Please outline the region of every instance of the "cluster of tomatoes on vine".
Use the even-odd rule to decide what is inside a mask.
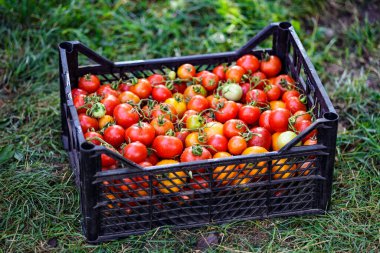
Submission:
[[[168,71],[165,75],[153,74],[146,78],[133,78],[127,81],[117,81],[101,84],[97,76],[89,74],[79,78],[78,88],[71,90],[74,104],[78,111],[80,124],[86,139],[97,145],[102,145],[122,155],[126,158],[144,167],[159,165],[227,157],[234,155],[244,155],[268,152],[272,150],[278,150],[312,124],[312,110],[307,110],[306,97],[298,90],[292,77],[281,73],[282,65],[280,59],[274,55],[264,55],[261,61],[253,55],[247,54],[238,59],[234,65],[219,65],[212,69],[197,71],[192,64],[184,64],[178,67],[177,71]],[[115,160],[103,153],[101,157],[103,170],[113,169],[117,165]],[[302,140],[304,145],[312,145],[316,143],[314,130]],[[234,177],[243,177],[247,171],[237,171]],[[226,179],[216,174],[215,179]]]

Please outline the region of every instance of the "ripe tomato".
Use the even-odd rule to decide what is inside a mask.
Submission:
[[[304,111],[296,111],[298,112],[294,113],[293,117],[295,118],[294,122],[290,122],[295,124],[295,128],[298,121],[299,122],[303,120],[310,120],[311,122],[312,118],[311,116],[308,112]]]
[[[113,112],[116,106],[120,104],[120,102],[118,98],[113,95],[108,95],[102,99],[101,102],[105,107],[106,111],[106,115],[108,115],[112,116],[113,114]]]
[[[274,79],[273,83],[280,88],[282,92],[285,92],[290,89],[294,89],[295,85],[294,87],[295,82],[293,78],[288,75],[283,74],[278,76]]]
[[[275,132],[274,131],[271,127],[270,125],[269,118],[272,111],[270,110],[266,110],[268,111],[264,111],[260,116],[259,120],[259,124],[260,126],[265,128],[266,129],[271,133]]]
[[[306,105],[301,102],[299,98],[295,97],[291,97],[287,100],[286,104],[286,108],[293,114],[297,112],[298,111],[305,111],[307,110]]]
[[[236,66],[230,66],[227,70],[225,74],[227,80],[229,80],[236,83],[240,83],[242,77],[245,73],[246,72],[244,68],[234,65]]]
[[[125,132],[124,128],[119,125],[113,125],[106,128],[106,130],[104,132],[104,140],[108,143],[116,148],[118,148],[125,140]]]
[[[312,123],[310,120],[301,120],[303,121],[299,121],[296,128],[298,134],[299,133],[300,133],[307,129]],[[302,141],[304,142],[312,138],[317,134],[317,130],[315,129],[307,135]]]
[[[291,131],[285,131],[280,134],[277,139],[277,146],[280,150],[283,147],[293,139],[297,136],[297,134]],[[301,144],[300,142],[295,145],[296,146],[300,146]]]
[[[289,91],[285,91],[282,96],[282,101],[286,103],[291,97],[295,97],[299,98],[300,94],[297,90],[287,90]]]
[[[159,102],[163,102],[167,99],[168,99],[172,97],[172,92],[164,85],[157,85],[153,87],[152,92],[152,98],[157,101]]]
[[[73,103],[75,107],[77,110],[78,114],[85,113],[86,113],[87,109],[85,108],[79,108],[85,105],[86,103],[85,101],[87,96],[82,94],[77,95],[74,99],[73,102]],[[90,106],[91,105],[87,106],[90,107]]]
[[[234,136],[229,140],[228,145],[228,149],[229,153],[233,154],[234,155],[240,155],[247,147],[247,143],[243,137],[239,136]]]
[[[221,97],[218,95],[211,95],[207,97],[208,103],[209,101],[210,108],[215,109],[217,108],[218,104],[221,104],[223,102],[227,102],[227,99],[223,97]]]
[[[156,152],[157,155],[162,158],[173,158],[178,156],[182,153],[183,149],[183,145],[182,141],[178,138],[173,136],[166,136],[162,135],[156,137],[153,142],[152,147]]]
[[[136,110],[136,109],[131,106],[131,105],[124,103],[125,104],[120,104],[115,107],[113,112],[113,116],[117,124],[121,126],[126,129],[127,128],[136,123],[139,121],[139,115]]]
[[[245,103],[246,101],[246,95],[251,88],[252,88],[251,85],[252,84],[245,82],[247,83],[241,83],[240,85],[242,89],[242,93],[241,102]]]
[[[282,132],[277,132],[273,134],[272,137],[272,148],[274,151],[278,151],[280,149],[278,145],[278,137],[281,133]]]
[[[204,88],[208,91],[210,92],[216,89],[218,85],[219,81],[219,77],[216,74],[209,72],[205,74],[201,77],[201,83]]]
[[[82,132],[85,133],[89,130],[95,130],[95,131],[99,130],[99,127],[98,120],[89,116],[85,115],[87,114],[81,113],[83,114],[79,114],[79,122],[81,126]]]
[[[131,86],[133,85],[130,83],[129,83],[122,82],[118,84],[118,86],[117,90],[121,93],[125,91],[129,91]]]
[[[170,130],[174,130],[174,124],[168,119],[161,115],[161,116],[158,117],[153,119],[150,123],[150,125],[154,128],[156,136],[163,135],[164,135]]]
[[[101,145],[101,142],[100,141],[95,139],[91,140],[93,138],[98,138],[103,140],[103,136],[100,134],[96,132],[86,132],[84,135],[84,137],[86,140],[91,142],[96,145]]]
[[[145,161],[138,164],[142,167],[149,167],[154,166],[149,162]]]
[[[161,103],[154,106],[151,112],[151,116],[152,118],[156,118],[161,115],[167,119],[174,122],[177,120],[177,114],[176,110],[173,105],[164,103]]]
[[[207,99],[203,96],[199,95],[194,95],[189,101],[187,105],[187,109],[189,110],[193,110],[199,112],[201,112],[209,108],[209,103]]]
[[[113,89],[111,86],[111,84],[105,84],[103,85],[102,85],[98,88],[96,92],[98,96],[104,97],[108,95],[112,95],[116,97],[118,97],[119,93],[118,91]]]
[[[208,122],[204,125],[204,129],[203,129],[207,137],[209,138],[214,135],[217,134],[223,135],[223,124],[219,122],[215,121],[210,121],[212,122]]]
[[[175,132],[175,136],[181,140],[184,146],[185,146],[185,141],[187,137],[190,133],[191,132],[182,129],[179,131]]]
[[[270,132],[266,129],[262,127],[255,127],[250,130],[250,131],[252,134],[251,140],[250,138],[247,144],[248,144],[249,147],[255,146],[259,146],[264,148],[267,150],[269,150],[270,149],[272,140]]]
[[[114,123],[114,118],[112,116],[108,115],[104,115],[103,117],[98,120],[99,124],[99,128],[102,129],[107,125],[110,125]]]
[[[267,163],[266,161],[262,161],[255,164],[251,163],[245,164],[241,164],[239,165],[240,169],[244,169],[243,170],[242,172],[246,175],[253,176],[263,176],[267,171]],[[243,155],[259,154],[268,152],[268,150],[262,147],[258,146],[251,146],[244,150],[242,154]]]
[[[72,97],[73,99],[79,95],[87,95],[88,93],[87,91],[77,88],[75,88],[71,90]]]
[[[249,103],[255,102],[258,106],[265,106],[267,103],[267,97],[264,91],[259,89],[254,89],[250,91],[246,94],[246,102]]]
[[[271,101],[269,102],[270,108],[271,110],[275,110],[279,108],[281,108],[286,109],[286,105],[283,101],[277,100],[275,101]]]
[[[276,56],[274,55],[270,55],[272,56],[267,56],[262,59],[260,67],[260,71],[261,71],[268,77],[273,77],[279,74],[282,68],[282,64],[280,59]]]
[[[248,54],[241,57],[236,61],[236,65],[237,65],[244,68],[246,71],[250,71],[252,73],[256,72],[259,68],[260,67],[260,63],[257,57],[253,55],[248,55]]]
[[[187,119],[191,116],[194,115],[198,115],[198,112],[197,112],[193,110],[187,110],[184,114],[181,120],[181,121],[186,123]]]
[[[224,123],[229,120],[232,119],[236,118],[237,115],[239,111],[239,109],[236,103],[232,101],[225,101],[227,102],[222,102],[217,105],[217,108],[215,114],[216,120],[222,123]]]
[[[317,143],[317,139],[313,139],[313,138],[307,140],[302,144],[307,146],[312,145],[316,145]]]
[[[116,160],[109,156],[105,154],[101,154],[101,161],[102,169],[103,171],[103,167],[108,167],[112,166],[116,164]],[[113,149],[109,149],[111,150],[117,153],[117,151]]]
[[[183,95],[178,93],[176,93],[172,95],[174,96],[165,100],[165,103],[168,104],[172,105],[175,109],[177,113],[178,117],[180,117],[181,118],[187,109],[187,108]]]
[[[279,99],[281,95],[281,90],[278,86],[270,84],[266,86],[265,86],[264,90],[266,93],[269,102],[270,101],[274,101]]]
[[[263,89],[265,85],[265,81],[267,77],[263,72],[262,72],[259,71],[252,74],[251,73],[251,78],[250,78],[253,83],[252,87],[253,86],[256,90],[257,89],[263,90]]]
[[[153,142],[155,135],[155,131],[154,127],[149,124],[145,122],[139,122],[129,127],[125,132],[125,139],[128,143],[128,141],[132,142],[139,141],[145,145],[148,146]]]
[[[270,127],[276,132],[283,132],[287,130],[288,128],[288,121],[291,115],[290,111],[286,109],[280,108],[279,109],[273,110],[270,114],[269,119]]]
[[[152,87],[149,81],[148,80],[143,78],[144,79],[138,79],[137,83],[132,85],[130,88],[130,91],[137,95],[140,99],[148,98],[150,95],[152,91]]]
[[[152,164],[152,165],[156,165],[158,163],[159,159],[155,153],[152,149],[148,149],[148,154],[145,160],[143,160]]]
[[[242,107],[241,107],[238,114],[239,119],[249,125],[254,124],[259,120],[261,113],[259,107],[250,105],[246,105]]]
[[[125,91],[119,94],[121,95],[117,96],[121,103],[128,103],[130,102],[135,105],[139,103],[140,102],[140,98],[137,95],[130,91]]]
[[[189,147],[194,145],[197,144],[205,144],[207,139],[208,138],[204,135],[200,135],[199,132],[193,132],[189,134],[188,134],[186,138],[185,139],[185,147]]]
[[[294,169],[295,171],[297,167],[295,164],[293,165],[286,164],[287,160],[288,159],[282,159],[278,160],[273,160],[272,164],[273,164],[271,172],[272,172],[272,178],[275,179],[285,179],[293,176],[294,173],[295,175]]]
[[[122,155],[126,158],[136,163],[140,163],[144,161],[147,157],[148,153],[147,148],[145,145],[140,142],[136,141],[138,142],[133,142],[125,146],[124,147],[122,150]]]
[[[205,122],[203,117],[199,115],[192,115],[188,117],[186,121],[186,128],[191,130],[195,130],[201,128],[204,124]]]
[[[217,66],[213,69],[212,73],[213,72],[216,75],[218,76],[219,80],[223,81],[226,80],[225,75],[225,73],[227,69],[225,66],[221,65]]]
[[[190,64],[184,64],[180,66],[177,71],[177,74],[180,79],[186,80],[190,80],[195,76],[196,70],[194,66]]]
[[[165,85],[165,81],[166,81],[164,77],[165,76],[163,76],[159,74],[154,74],[150,76],[147,79],[153,87],[157,85]]]
[[[200,95],[206,97],[207,93],[206,89],[201,85],[189,85],[184,92],[185,101],[189,101],[192,97],[196,95]]]
[[[94,75],[88,74],[86,74],[86,75],[80,78],[78,84],[78,88],[87,91],[88,93],[92,93],[96,91],[100,86],[100,81],[98,77]]]
[[[224,136],[219,134],[215,134],[208,137],[207,141],[207,145],[211,146],[213,148],[209,148],[210,153],[214,154],[218,152],[223,152],[227,151],[228,147],[228,139]]]
[[[177,83],[174,83],[172,91],[174,93],[179,93],[183,94],[185,91],[187,87],[187,86],[186,82],[181,82]]]
[[[236,119],[232,119],[227,121],[226,121],[223,127],[223,133],[225,137],[229,139],[233,137],[234,136],[238,136],[240,135],[248,130],[249,130],[245,123],[241,120]]]
[[[225,166],[220,166],[216,167],[213,171],[213,177],[215,183],[225,185],[227,184],[237,176],[238,172],[235,171],[235,165],[229,165]],[[232,155],[227,152],[219,152],[215,154],[214,154],[213,158],[222,158],[231,157]]]
[[[211,159],[212,157],[211,153],[204,147],[203,147],[199,145],[193,145],[193,146],[185,148],[180,158],[180,161],[183,162],[187,162],[203,160]]]
[[[243,173],[239,173],[231,183],[231,185],[244,185],[250,183],[252,180],[252,178],[248,177]]]

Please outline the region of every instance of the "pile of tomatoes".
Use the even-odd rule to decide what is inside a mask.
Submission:
[[[280,73],[283,65],[276,55],[265,55],[261,61],[253,55],[244,55],[231,65],[220,65],[211,70],[197,71],[192,64],[183,64],[175,71],[169,71],[164,75],[156,74],[143,78],[102,84],[97,76],[88,74],[79,79],[78,87],[72,90],[73,101],[79,115],[79,121],[85,138],[96,145],[102,145],[143,167],[228,157],[233,156],[255,154],[279,150],[300,133],[312,124],[313,114],[307,108],[305,95],[300,92],[291,76]],[[117,161],[107,155],[101,154],[102,170],[117,168]],[[298,145],[316,145],[316,132],[312,131]],[[236,178],[255,171],[243,164],[242,171],[235,171],[233,175]],[[224,180],[225,169],[215,168],[215,179]],[[180,191],[172,184],[172,189],[163,192]],[[282,173],[278,178],[285,178],[287,173]],[[196,173],[189,180],[197,179]]]

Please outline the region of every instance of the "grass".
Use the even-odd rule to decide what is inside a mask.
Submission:
[[[356,3],[337,0],[316,5],[311,1],[214,1],[116,1],[112,4],[105,2],[89,4],[84,1],[48,1],[38,4],[34,1],[15,1],[1,0],[0,5],[0,89],[0,252],[63,251],[75,252],[154,251],[193,251],[199,237],[213,231],[223,234],[221,244],[208,251],[221,252],[225,251],[312,252],[330,251],[343,252],[375,252],[380,244],[380,156],[380,72],[380,30],[379,15],[370,9],[376,4],[363,1]],[[63,40],[79,40],[103,55],[113,60],[142,59],[233,50],[240,46],[270,22],[290,19],[300,36],[338,111],[340,119],[331,213],[322,216],[243,222],[192,230],[172,231],[165,228],[142,235],[100,245],[88,245],[81,234],[79,223],[80,218],[79,199],[67,158],[60,141],[60,120],[58,86],[58,61],[56,45]],[[324,10],[324,16],[318,16],[319,10]]]

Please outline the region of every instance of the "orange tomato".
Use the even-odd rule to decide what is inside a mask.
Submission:
[[[242,169],[244,169],[243,172],[245,175],[254,176],[258,176],[258,174],[265,174],[267,171],[267,166],[266,168],[267,162],[265,161],[261,161],[263,162],[259,162],[256,164],[248,163],[250,164],[241,164],[238,166]],[[253,147],[249,147],[243,151],[242,155],[257,154],[269,152],[265,148],[258,146],[251,146]]]
[[[278,145],[278,137],[281,133],[282,132],[277,132],[273,134],[272,137],[272,147],[274,151],[278,151],[280,149]]]
[[[226,184],[237,176],[238,172],[233,169],[235,169],[235,165],[229,165],[227,166],[220,166],[216,167],[213,171],[213,179],[216,181],[221,181],[221,184],[225,185]],[[233,156],[229,153],[227,152],[216,152],[218,153],[214,154],[213,158],[224,158]]]
[[[286,109],[286,104],[282,101],[277,100],[275,101],[271,101],[269,102],[271,110],[276,110],[274,109],[282,108]]]
[[[247,147],[247,143],[243,137],[239,136],[234,136],[229,140],[228,145],[228,150],[231,154],[236,155],[240,155]]]
[[[158,189],[161,193],[166,194],[177,192],[179,192],[186,183],[187,179],[188,176],[186,172],[182,171],[177,171],[175,172],[165,173],[165,174],[157,176],[157,183]],[[179,162],[175,160],[162,160],[155,165],[157,166],[169,164],[178,164]]]
[[[99,128],[101,129],[105,127],[106,125],[106,124],[110,123],[114,123],[115,122],[113,117],[109,115],[105,115],[101,118],[100,118],[98,122],[99,122]]]
[[[212,121],[207,123],[206,123],[204,127],[204,131],[205,133],[208,138],[216,134],[224,135],[223,134],[223,126],[225,126],[221,123],[216,121]]]
[[[293,172],[292,171],[296,170],[296,165],[289,165],[285,164],[287,160],[288,159],[282,159],[278,160],[273,160],[272,163],[274,165],[271,170],[273,179],[285,179],[293,176]]]
[[[316,145],[317,144],[317,140],[315,139],[310,139],[306,140],[303,144],[304,145]]]
[[[199,134],[199,132],[192,132],[186,137],[185,141],[185,145],[186,147],[190,147],[196,144],[205,144],[207,142],[207,138],[204,136]]]
[[[140,98],[137,95],[132,92],[128,91],[123,91],[118,97],[118,98],[122,104],[123,103],[132,102],[134,104],[138,104],[140,102]]]

